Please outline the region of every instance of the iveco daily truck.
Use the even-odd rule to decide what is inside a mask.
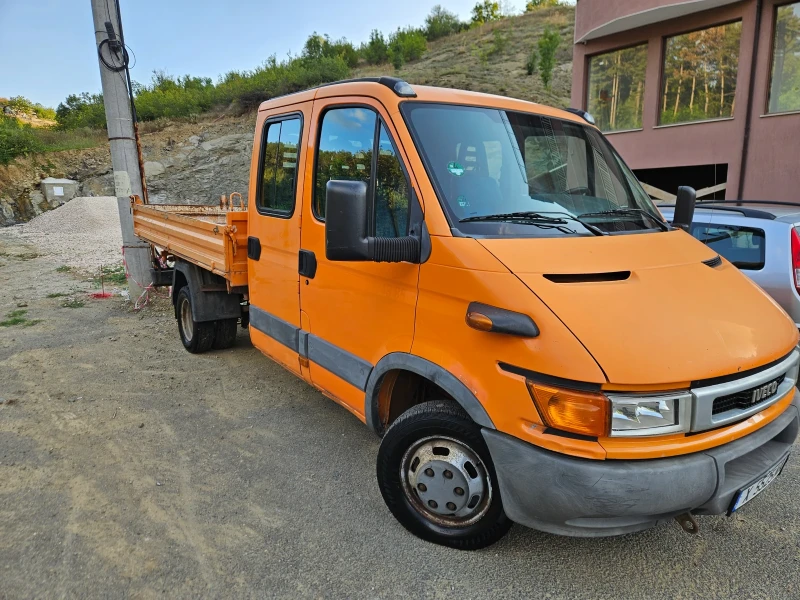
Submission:
[[[574,536],[607,536],[639,531],[677,517],[687,531],[697,530],[693,515],[731,514],[753,499],[780,475],[798,431],[798,330],[782,309],[727,261],[681,229],[691,221],[692,191],[682,190],[674,224],[668,225],[625,163],[586,114],[498,96],[417,86],[390,77],[337,83],[267,101],[257,111],[247,209],[132,204],[136,233],[154,246],[153,283],[171,286],[180,338],[190,353],[232,346],[239,324],[248,327],[253,346],[341,405],[383,438],[377,457],[377,484],[390,511],[407,529],[424,539],[462,549],[480,548],[500,539],[514,522],[548,532]]]

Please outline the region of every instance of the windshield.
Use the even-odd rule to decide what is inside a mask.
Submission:
[[[669,228],[633,174],[602,135],[596,129],[573,122],[541,115],[470,106],[409,102],[403,104],[402,111],[446,211],[452,227],[467,235],[492,236],[537,236],[604,235],[628,232],[662,230]]]

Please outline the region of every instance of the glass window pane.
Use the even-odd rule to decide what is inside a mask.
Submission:
[[[278,162],[281,122],[267,124],[267,131],[266,144],[263,155],[261,191],[258,201],[258,208],[263,209],[268,209],[273,208],[275,201],[275,185]]]
[[[407,235],[409,211],[409,191],[405,175],[385,127],[382,124],[379,143],[376,189],[376,225],[375,236],[380,237],[401,237]]]
[[[773,45],[772,70],[769,103],[769,113],[800,110],[800,2],[778,7],[777,12]]]
[[[359,180],[369,182],[371,177],[372,155],[376,123],[376,114],[370,109],[360,108],[351,108],[331,109],[324,114],[320,133],[316,172],[314,206],[315,214],[323,221],[325,216],[325,199],[327,182],[333,180]]]
[[[587,109],[594,117],[599,128],[603,131],[638,129],[642,127],[642,115],[644,99],[644,89],[647,58],[647,44],[591,57],[589,65],[589,79]]]
[[[273,204],[267,208],[285,212],[291,212],[294,206],[295,188],[300,130],[300,119],[291,119],[282,122],[280,132],[280,142],[278,151],[275,184],[275,190]]]
[[[660,103],[660,124],[680,123],[711,119],[732,117],[735,110],[735,100],[741,33],[741,21],[668,38],[666,42]]]
[[[692,226],[692,235],[707,245],[740,269],[751,270],[759,270],[764,267],[765,255],[765,230],[739,226],[695,223]]]

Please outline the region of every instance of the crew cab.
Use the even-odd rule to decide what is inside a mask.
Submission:
[[[232,345],[238,323],[248,327],[253,346],[341,405],[382,438],[377,458],[377,484],[390,511],[408,530],[427,540],[462,549],[481,548],[500,539],[514,522],[544,531],[573,536],[608,536],[640,531],[677,517],[687,531],[698,530],[692,514],[730,514],[749,502],[779,475],[798,432],[798,332],[792,319],[741,272],[687,232],[694,200],[689,190],[680,197],[674,227],[665,221],[628,167],[586,114],[498,96],[420,86],[385,77],[326,85],[262,103],[256,120],[247,209],[148,205],[135,198],[132,205],[136,234],[153,245],[153,282],[171,286],[181,340],[191,353]]]

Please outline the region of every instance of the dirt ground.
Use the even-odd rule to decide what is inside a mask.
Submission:
[[[480,552],[466,553],[430,545],[411,536],[394,521],[380,498],[373,469],[379,440],[347,412],[262,356],[241,331],[235,349],[192,356],[181,347],[168,300],[159,299],[136,314],[125,299],[91,300],[92,283],[74,273],[57,271],[58,262],[0,229],[0,319],[16,323],[0,327],[0,598],[266,598],[489,598],[799,598],[800,592],[800,460],[793,458],[772,488],[732,518],[700,517],[701,533],[687,536],[673,523],[636,535],[597,540],[566,539],[515,527],[501,543]]]

